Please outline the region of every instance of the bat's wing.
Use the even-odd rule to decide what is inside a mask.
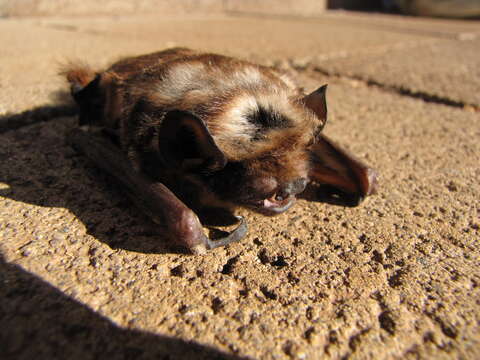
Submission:
[[[357,205],[367,196],[376,193],[377,185],[377,172],[359,160],[349,153],[323,134],[321,134],[317,139],[316,143],[312,146],[310,154],[311,160],[311,167],[309,175],[311,183],[304,196],[308,199],[351,206]]]

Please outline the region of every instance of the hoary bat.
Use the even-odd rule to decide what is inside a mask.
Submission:
[[[70,66],[64,73],[71,86],[71,93],[79,108],[79,128],[90,128],[89,132],[76,131],[71,137],[72,143],[124,185],[134,201],[156,220],[164,225],[171,238],[196,254],[238,240],[247,232],[244,222],[226,238],[215,241],[205,236],[197,214],[207,214],[216,209],[232,210],[239,205],[267,215],[275,215],[286,211],[305,190],[320,200],[355,205],[376,190],[376,172],[348,153],[321,133],[327,117],[326,84],[306,96],[288,76],[272,68],[221,55],[204,53],[184,48],[176,48],[136,57],[126,58],[115,63],[103,72],[96,72],[84,65]],[[90,129],[101,129],[102,137]]]

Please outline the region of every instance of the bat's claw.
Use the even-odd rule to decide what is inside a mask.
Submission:
[[[244,218],[239,216],[235,216],[240,222],[236,229],[231,232],[225,237],[216,240],[212,240],[207,237],[207,249],[211,249],[227,245],[231,243],[239,241],[245,237],[248,231],[248,227],[246,222]]]

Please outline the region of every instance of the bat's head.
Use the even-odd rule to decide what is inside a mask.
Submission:
[[[253,97],[249,94],[240,96],[229,103],[229,108],[215,118],[204,121],[190,112],[172,111],[165,116],[160,131],[160,153],[170,163],[169,168],[181,168],[184,174],[194,181],[197,188],[200,183],[211,196],[204,196],[206,202],[221,203],[248,207],[263,214],[272,215],[284,212],[294,204],[297,195],[303,192],[309,180],[310,161],[309,148],[322,129],[326,117],[325,86],[303,98],[292,98],[275,96]]]

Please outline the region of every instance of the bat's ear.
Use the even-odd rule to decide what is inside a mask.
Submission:
[[[198,169],[212,171],[220,170],[225,166],[227,161],[222,151],[218,148],[206,126],[202,120],[189,112],[174,110],[168,112],[162,122],[159,132],[159,146],[161,154],[170,166],[179,166],[186,170],[193,170]]]
[[[326,95],[327,85],[324,85],[319,88],[308,95],[305,96],[302,100],[305,106],[314,112],[319,119],[325,124],[327,117],[327,110]]]

